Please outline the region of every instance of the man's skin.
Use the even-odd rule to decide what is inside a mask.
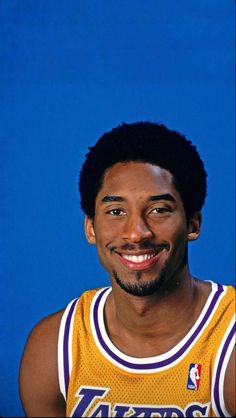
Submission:
[[[99,257],[101,262],[110,275],[112,290],[105,306],[105,321],[109,337],[115,346],[125,354],[136,357],[150,357],[160,355],[171,349],[186,335],[198,318],[210,292],[210,284],[192,277],[189,271],[187,256],[187,243],[199,238],[201,225],[201,214],[197,211],[187,224],[182,200],[173,183],[173,177],[168,171],[147,163],[131,162],[116,164],[106,171],[103,184],[96,198],[95,219],[85,218],[85,233],[89,242],[96,245]],[[59,326],[63,310],[42,320],[33,330],[27,343],[22,361],[20,375],[20,386],[22,402],[27,416],[46,416],[65,417],[66,405],[59,389],[57,362],[57,346]],[[232,354],[227,369],[224,386],[224,394],[227,410],[233,417],[235,413],[235,354]]]

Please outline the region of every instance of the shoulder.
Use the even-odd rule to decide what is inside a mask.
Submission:
[[[215,331],[221,336],[216,346],[217,350],[214,367],[214,377],[213,381],[215,401],[218,411],[223,411],[224,414],[228,413],[232,416],[235,416],[236,410],[235,400],[236,380],[236,376],[235,369],[236,365],[235,358],[236,354],[235,349],[235,298],[236,292],[233,286],[219,284],[213,283],[212,285],[220,295],[218,309],[218,320],[216,323]]]
[[[30,334],[29,337],[30,340],[36,340],[40,337],[40,340],[45,338],[46,340],[46,336],[47,334],[47,339],[48,341],[48,337],[54,337],[57,335],[60,325],[61,319],[65,310],[66,309],[61,309],[61,310],[47,316],[42,319],[35,325]]]
[[[37,377],[53,382],[52,380],[58,381],[58,342],[61,330],[65,324],[65,322],[74,312],[79,301],[84,301],[84,305],[90,299],[92,300],[98,289],[94,289],[85,292],[79,297],[73,300],[64,308],[41,319],[34,327],[30,333],[25,346],[22,358],[20,370],[20,379],[30,373],[32,375],[37,372]]]
[[[74,299],[67,305],[63,312],[59,312],[60,317],[52,319],[55,321],[54,325],[57,329],[58,333],[59,355],[63,354],[64,350],[68,343],[69,339],[69,334],[75,329],[77,333],[78,321],[90,318],[91,307],[93,306],[97,298],[104,290],[109,289],[104,287],[105,288],[98,288],[84,291],[81,296]],[[59,328],[57,322],[59,320]],[[47,326],[47,324],[44,325]]]
[[[25,346],[24,355],[31,356],[37,356],[39,359],[41,355],[49,354],[46,358],[43,358],[44,365],[46,360],[47,362],[48,356],[52,357],[56,353],[57,347],[58,336],[61,320],[64,313],[65,309],[63,309],[55,313],[48,315],[37,323],[34,327],[30,333]]]
[[[230,416],[235,416],[236,412],[236,402],[235,398],[236,386],[236,359],[235,336],[235,303],[236,289],[232,286],[225,286],[227,294],[228,304],[231,305],[231,309],[233,316],[226,333],[224,347],[222,351],[222,357],[225,352],[225,357],[226,369],[224,381],[224,395],[226,407],[227,411],[232,415]]]
[[[229,360],[226,371],[224,383],[224,395],[226,407],[227,411],[232,415],[230,416],[235,416],[236,414],[236,401],[235,397],[236,387],[236,351],[235,346],[229,358]]]
[[[233,286],[215,282],[210,280],[208,280],[194,279],[196,280],[201,293],[203,294],[207,294],[207,296],[217,294],[219,298],[219,300],[224,299],[224,302],[225,300],[227,304],[233,304],[235,301],[236,290]]]
[[[61,320],[64,310],[59,311],[46,317],[36,324],[29,336],[25,346],[20,367],[19,383],[20,385],[20,393],[23,406],[27,415],[40,416],[51,416],[52,412],[58,414],[53,416],[60,416],[58,412],[62,409],[62,413],[64,413],[64,402],[61,396],[59,387],[58,374],[57,354],[58,336]]]

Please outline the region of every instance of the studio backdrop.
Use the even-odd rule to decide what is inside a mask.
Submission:
[[[83,218],[77,184],[82,162],[89,146],[94,144],[100,135],[121,123],[145,120],[164,123],[170,128],[180,131],[196,144],[208,172],[208,195],[203,212],[203,225],[200,239],[190,244],[189,256],[192,274],[200,278],[234,285],[234,33],[234,0],[119,0],[115,1],[107,0],[0,0],[0,42],[1,192],[1,210],[0,255],[1,259],[0,390],[0,416],[23,416],[18,391],[18,371],[23,348],[30,330],[41,318],[60,309],[86,289],[108,285],[108,277],[98,262],[95,248],[86,242],[83,230]]]

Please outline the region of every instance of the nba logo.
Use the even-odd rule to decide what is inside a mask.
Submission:
[[[191,363],[189,367],[188,376],[187,389],[193,390],[197,390],[199,389],[201,370],[202,366],[199,364],[197,364]]]

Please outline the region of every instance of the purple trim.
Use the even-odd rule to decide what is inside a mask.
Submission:
[[[216,406],[219,413],[221,417],[225,417],[221,407],[220,400],[219,387],[220,375],[222,368],[223,363],[228,349],[230,343],[233,338],[236,328],[235,323],[234,323],[230,332],[226,340],[222,350],[217,368],[216,375],[216,377],[214,387],[214,397]]]
[[[218,288],[214,295],[212,300],[202,320],[199,325],[194,332],[190,337],[186,343],[179,349],[179,351],[167,359],[161,361],[148,364],[135,364],[122,359],[114,353],[112,352],[103,339],[100,330],[98,320],[98,308],[101,300],[104,294],[108,289],[107,287],[101,292],[96,301],[94,305],[93,318],[98,340],[102,347],[111,358],[122,365],[131,369],[142,370],[149,370],[154,369],[161,368],[170,364],[178,359],[189,347],[202,329],[206,323],[214,308],[220,296],[224,289],[222,285],[218,284],[217,286]]]
[[[71,322],[72,315],[77,301],[79,299],[76,299],[72,304],[66,319],[64,334],[63,343],[63,356],[64,374],[65,390],[66,396],[67,398],[70,375],[69,377],[69,334]]]

